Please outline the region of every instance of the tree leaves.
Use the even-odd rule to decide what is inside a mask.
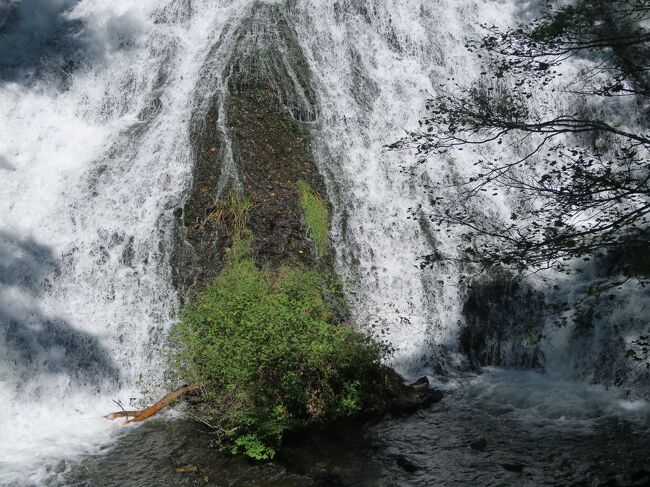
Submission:
[[[530,27],[504,30],[484,25],[487,35],[467,43],[468,50],[481,52],[485,61],[482,78],[468,87],[451,80],[427,104],[429,115],[420,121],[420,128],[390,147],[394,149],[414,148],[421,164],[429,162],[432,154],[467,149],[477,152],[474,174],[463,181],[430,189],[435,194],[427,216],[441,227],[461,226],[472,242],[477,252],[465,255],[465,259],[489,265],[495,262],[506,262],[517,268],[542,268],[552,266],[565,270],[567,262],[576,257],[586,257],[597,250],[647,242],[650,207],[650,137],[644,130],[624,127],[621,122],[595,117],[592,108],[603,98],[634,96],[641,106],[650,106],[647,60],[650,56],[650,34],[645,27],[650,16],[650,0],[624,0],[620,2],[601,0],[580,0],[575,5],[552,7]],[[527,101],[537,92],[549,89],[567,91],[574,89],[560,83],[559,67],[574,57],[590,58],[594,68],[584,77],[579,93],[586,107],[569,113],[547,103],[531,109]],[[479,202],[482,194],[511,194],[520,203],[509,219],[487,213]],[[487,148],[498,157],[486,158],[481,148]],[[619,113],[624,114],[630,107],[621,103]],[[421,261],[427,265],[441,257]],[[504,153],[502,148],[506,143],[511,150]]]

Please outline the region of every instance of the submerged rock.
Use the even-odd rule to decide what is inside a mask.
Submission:
[[[487,446],[487,440],[484,438],[480,438],[471,442],[469,446],[473,449],[476,450],[484,450]]]
[[[424,376],[410,384],[410,387],[417,389],[428,389],[430,384],[429,379],[425,376]]]
[[[413,473],[422,468],[417,464],[417,463],[403,455],[398,455],[396,461],[397,465],[410,473]]]
[[[190,464],[180,467],[175,468],[176,473],[195,473],[199,470],[196,466]]]

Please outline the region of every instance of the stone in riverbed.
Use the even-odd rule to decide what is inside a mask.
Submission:
[[[504,469],[511,472],[520,473],[522,472],[524,468],[524,464],[515,463],[509,464],[511,463],[500,463],[499,465]]]
[[[406,380],[394,370],[390,368],[384,368],[382,372],[384,375],[384,383],[387,384],[384,398],[378,402],[378,409],[388,412],[413,412],[432,403],[438,402],[442,399],[443,395],[441,391],[429,388],[428,383],[428,379],[423,378],[411,384],[407,384]]]
[[[429,382],[428,377],[424,376],[409,384],[409,386],[417,390],[424,390],[429,389]]]
[[[405,470],[410,473],[413,473],[422,468],[417,464],[417,463],[403,455],[397,455],[396,464]]]
[[[470,443],[470,447],[475,450],[484,450],[487,446],[487,440],[484,438],[478,438]]]

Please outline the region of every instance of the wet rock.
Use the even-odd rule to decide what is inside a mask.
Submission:
[[[173,236],[174,246],[171,257],[172,271],[172,284],[179,290],[181,297],[188,296],[191,290],[196,287],[200,288],[215,277],[223,265],[223,250],[228,242],[228,237],[222,227],[208,218],[214,208],[220,181],[228,175],[222,175],[222,155],[210,151],[213,146],[222,144],[223,135],[219,129],[219,122],[221,101],[218,95],[210,100],[205,116],[196,118],[191,124],[190,133],[193,160],[192,181],[184,206],[174,210],[174,216],[177,220],[178,226]]]
[[[502,366],[528,368],[539,368],[543,362],[543,355],[538,343],[538,338],[543,332],[541,323],[545,307],[544,294],[536,290],[518,277],[503,271],[495,271],[472,281],[469,286],[466,301],[463,306],[464,324],[461,330],[459,342],[461,349],[468,358],[471,366],[477,370],[485,366]],[[522,340],[522,336],[527,336],[530,340]]]
[[[524,469],[524,465],[519,463],[500,463],[499,465],[505,470],[512,472],[519,473],[521,473]]]
[[[374,413],[378,414],[391,413],[407,413],[416,411],[421,408],[441,400],[444,394],[441,391],[424,386],[422,382],[420,385],[408,384],[406,380],[394,370],[385,366],[380,372],[383,376],[376,382],[379,384],[386,384],[385,388],[377,393],[377,397],[373,399],[374,409]],[[422,379],[415,381],[419,383]]]
[[[403,455],[398,455],[396,461],[397,465],[405,470],[410,473],[413,473],[422,468],[417,464],[417,463]]]
[[[331,262],[322,262],[305,224],[297,182],[304,181],[320,195],[325,195],[325,185],[313,160],[311,125],[300,122],[305,117],[296,117],[297,112],[307,111],[316,102],[311,85],[311,76],[296,33],[277,6],[257,2],[249,18],[237,30],[231,59],[227,63],[224,75],[228,80],[228,95],[216,95],[208,101],[206,113],[194,115],[190,133],[193,161],[192,183],[177,232],[172,260],[173,282],[183,296],[189,296],[191,290],[200,290],[219,273],[225,263],[225,250],[230,243],[232,230],[224,221],[210,217],[217,201],[227,197],[230,191],[240,192],[250,198],[252,207],[247,216],[246,226],[253,234],[252,256],[258,267],[274,269],[289,264],[331,267]],[[267,49],[270,44],[279,45],[275,50]]]
[[[470,446],[472,449],[481,451],[485,449],[487,446],[487,440],[484,438],[478,438],[470,443]]]
[[[421,390],[428,389],[429,387],[429,379],[425,376],[424,376],[411,383],[409,386],[417,390]]]
[[[296,185],[297,181],[305,181],[319,194],[325,194],[322,178],[318,174],[313,161],[308,128],[302,126],[289,116],[276,96],[269,94],[270,86],[265,89],[255,90],[244,90],[229,98],[228,118],[239,130],[233,135],[232,142],[238,166],[242,173],[241,179],[244,192],[250,196],[252,204],[247,223],[253,234],[252,252],[256,263],[262,267],[276,268],[288,263],[301,263],[308,266],[317,264],[318,260],[315,250],[308,240],[308,230],[305,225],[299,192]]]

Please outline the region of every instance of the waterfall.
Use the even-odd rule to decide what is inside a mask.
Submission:
[[[499,13],[482,2],[340,1],[327,8],[316,0],[297,7],[304,47],[321,91],[322,130],[319,135],[321,147],[317,155],[321,169],[329,180],[330,198],[336,209],[334,240],[339,251],[340,273],[350,281],[358,321],[374,329],[397,348],[395,360],[402,372],[413,375],[434,364],[458,364],[462,359],[457,353],[457,324],[460,319],[459,268],[441,264],[432,271],[421,272],[417,258],[436,249],[453,251],[458,244],[454,239],[438,233],[425,218],[408,219],[409,209],[428,204],[428,195],[421,190],[428,184],[443,181],[457,171],[457,160],[438,161],[430,167],[420,167],[414,175],[401,170],[414,166],[415,156],[388,151],[385,147],[416,127],[425,110],[426,97],[449,78],[475,79],[480,68],[471,62],[462,46],[464,37],[476,32],[479,18],[488,23],[499,23],[513,14],[513,6],[504,2]]]
[[[238,28],[250,19],[256,3],[274,6],[297,33],[302,54],[310,68],[316,106],[291,114],[312,126],[314,159],[325,180],[334,215],[332,236],[337,256],[337,269],[346,282],[356,322],[397,347],[393,363],[406,375],[447,372],[467,366],[458,344],[464,317],[463,269],[455,264],[439,263],[432,269],[420,270],[417,257],[440,250],[453,255],[461,246],[458,235],[439,233],[423,215],[409,219],[409,209],[428,205],[427,185],[453,181],[473,164],[472,155],[446,154],[426,166],[416,166],[414,154],[386,150],[425,114],[426,97],[451,77],[468,83],[480,76],[480,61],[464,49],[464,39],[479,33],[479,23],[505,25],[526,14],[514,1],[450,0],[169,0],[0,0],[0,381],[0,484],[38,483],[61,467],[58,460],[100,451],[120,430],[101,416],[147,394],[155,394],[164,377],[162,357],[166,332],[174,321],[180,299],[174,287],[171,262],[182,208],[192,182],[192,130],[196,119],[204,119],[213,96],[228,94],[227,72]],[[601,320],[603,338],[643,329],[647,298],[637,293],[631,308],[616,311],[615,333]],[[545,358],[558,371],[575,340],[549,326]],[[564,373],[588,380],[595,366],[593,357],[574,358]],[[226,162],[222,178],[237,178],[227,139]],[[503,210],[509,202],[497,198],[488,204]],[[226,134],[226,122],[221,115],[215,131]],[[605,338],[594,339],[587,349],[602,348]],[[639,371],[623,381],[628,386],[643,375]],[[637,320],[631,329],[622,325],[629,319]]]
[[[247,5],[230,2],[172,2],[161,8],[159,2],[47,2],[26,0],[2,7],[9,10],[0,43],[0,124],[1,198],[0,247],[2,254],[0,308],[0,403],[4,412],[0,420],[0,484],[25,479],[36,482],[55,458],[96,451],[116,428],[100,418],[120,402],[126,405],[160,379],[160,353],[166,331],[174,318],[179,300],[171,284],[169,260],[175,209],[182,203],[191,172],[188,128],[203,63],[212,44]],[[43,32],[43,38],[24,44],[32,31]]]

